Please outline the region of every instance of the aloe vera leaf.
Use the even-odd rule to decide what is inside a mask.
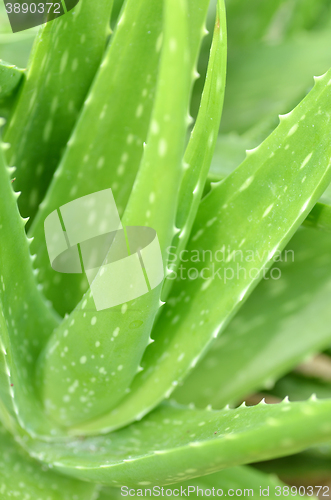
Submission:
[[[204,351],[226,326],[265,273],[280,250],[286,245],[330,182],[331,166],[329,144],[326,132],[330,117],[329,113],[330,71],[323,78],[317,79],[314,88],[298,107],[282,119],[277,129],[255,150],[249,153],[242,165],[213,190],[201,203],[190,241],[182,262],[178,281],[174,285],[172,296],[157,323],[154,336],[156,341],[147,349],[142,362],[143,371],[135,377],[130,392],[118,405],[115,411],[83,427],[85,432],[93,432],[117,427],[141,417],[164,398],[169,396],[176,386],[201,357]],[[239,251],[244,255],[250,252],[253,259],[243,262],[241,273],[237,269],[238,264],[233,257],[232,252]],[[207,262],[202,260],[203,251],[211,256]],[[222,248],[226,255],[219,264]],[[189,273],[193,266],[195,279]],[[198,276],[202,271],[204,280]],[[200,256],[197,263],[196,255]]]
[[[38,215],[31,233],[35,238],[35,249],[39,251],[36,264],[40,271],[39,278],[45,287],[45,294],[62,315],[71,312],[80,300],[87,287],[85,276],[57,274],[51,269],[44,239],[44,220],[49,213],[71,200],[108,187],[112,188],[120,216],[122,216],[131,192],[143,152],[143,143],[147,141],[147,136],[153,104],[162,39],[162,1],[139,3],[132,1],[126,4],[101,69],[92,88],[78,124],[71,139],[55,178]],[[205,0],[189,5],[189,34],[192,82],[196,79],[195,67],[199,46],[204,33],[204,23],[209,2]]]
[[[101,414],[110,409],[122,398],[139,368],[142,355],[150,340],[150,334],[155,316],[160,306],[161,285],[159,285],[135,300],[130,300],[120,307],[111,307],[96,314],[91,292],[87,292],[82,302],[54,333],[43,353],[40,363],[40,379],[47,412],[56,420],[67,426],[83,422]],[[187,15],[185,1],[166,0],[164,17],[164,40],[155,103],[152,115],[152,123],[142,161],[132,193],[122,220],[123,226],[151,226],[157,233],[161,252],[164,257],[174,235],[177,199],[178,193],[172,187],[179,184],[183,172],[182,159],[184,150],[190,87],[190,79],[187,32]]]
[[[249,129],[261,120],[287,112],[295,106],[305,95],[308,89],[310,89],[312,76],[323,74],[331,65],[330,55],[326,48],[330,45],[330,29],[312,34],[303,33],[295,38],[276,45],[261,45],[244,48],[230,53],[227,76],[227,85],[221,127],[221,133],[237,132],[241,134]],[[304,65],[300,63],[303,57],[307,61]],[[325,46],[325,50],[320,49]]]
[[[24,73],[24,69],[20,69],[15,66],[0,60],[0,99],[8,98],[10,96],[17,90],[22,81]]]
[[[14,441],[1,425],[0,432],[0,444],[1,450],[0,473],[0,492],[2,500],[17,498],[24,500],[32,499],[63,500],[71,500],[75,499],[84,500],[94,500],[97,488],[94,484],[90,484],[66,477],[49,470],[36,461],[31,459]]]
[[[17,204],[18,193],[13,192],[10,177],[12,170],[8,171],[5,165],[2,150],[0,156],[0,183],[1,187],[0,208],[0,333],[1,355],[1,379],[0,392],[9,412],[24,428],[33,428],[38,417],[38,405],[34,386],[35,360],[46,343],[51,332],[58,324],[58,320],[43,297],[37,285],[33,268],[29,248],[31,242],[27,239],[24,228],[26,220],[22,219],[18,211]]]
[[[17,188],[23,192],[19,202],[19,207],[23,217],[34,216],[60,159],[103,54],[109,30],[110,14],[113,0],[105,0],[96,9],[94,0],[82,0],[77,7],[59,19],[45,25],[37,36],[27,72],[27,79],[23,87],[5,133],[5,141],[11,144],[7,157],[9,165],[17,167]],[[38,142],[38,149],[34,146]]]
[[[263,280],[225,332],[215,343],[206,356],[177,391],[176,397],[181,402],[194,402],[200,407],[210,403],[215,407],[221,407],[225,404],[239,399],[256,390],[272,386],[273,382],[303,361],[308,356],[318,352],[330,344],[331,337],[329,325],[331,317],[329,305],[330,301],[331,279],[330,235],[302,228],[294,237],[287,248],[287,257],[282,256],[283,262],[276,262],[275,267],[281,270],[281,278],[277,280]]]
[[[44,219],[53,211],[72,200],[108,187],[112,188],[121,217],[124,209],[119,197],[128,197],[140,162],[148,128],[153,102],[161,46],[162,18],[162,2],[145,2],[141,4],[130,0],[126,4],[101,67],[92,86],[79,120],[45,199],[41,206],[30,232],[35,238],[35,247],[38,254],[36,265],[40,270],[39,278],[45,289],[45,294],[61,315],[71,312],[80,300],[88,285],[85,275],[70,275],[55,273],[50,265],[44,237]],[[121,181],[125,171],[125,182]]]
[[[177,210],[176,226],[179,230],[172,242],[172,249],[178,255],[186,247],[199,205],[210,166],[217,138],[222,112],[226,78],[227,44],[225,6],[223,0],[218,2],[216,19],[213,40],[205,85],[197,119],[186,150],[184,160],[186,167],[179,191],[179,202]],[[168,295],[172,282],[167,279],[163,292],[163,299]],[[175,264],[171,266],[175,272],[176,266]]]
[[[205,186],[205,193],[209,191],[211,187],[211,182],[217,182],[224,179],[239,166],[245,157],[246,150],[254,148],[260,143],[255,136],[252,137],[249,132],[241,136],[234,134],[220,135],[217,141],[214,155],[208,175],[208,180]],[[331,208],[330,185],[323,194],[303,223],[304,226],[327,232],[331,232]]]
[[[331,437],[330,412],[331,404],[330,400],[317,401],[311,400],[303,403],[290,403],[286,401],[277,405],[267,405],[262,403],[253,407],[242,406],[233,410],[226,408],[220,411],[202,410],[193,410],[175,405],[162,404],[158,409],[151,413],[142,420],[107,436],[88,437],[84,440],[79,439],[66,443],[48,443],[29,439],[21,440],[20,444],[28,449],[30,454],[61,472],[77,478],[99,482],[105,485],[167,485],[179,481],[213,473],[222,469],[296,453],[314,444],[321,443]]]
[[[273,122],[268,120],[255,127],[241,136],[235,134],[219,135],[217,141],[214,154],[208,175],[208,180],[205,186],[206,195],[210,190],[212,182],[217,182],[225,178],[238,167],[245,157],[247,149],[252,149],[259,145],[261,141],[261,133],[263,138]],[[304,226],[327,232],[331,232],[331,187],[330,184],[303,223]]]
[[[209,493],[204,491],[210,490],[212,496],[232,496],[260,496],[260,488],[266,493],[269,487],[269,493],[268,498],[272,498],[276,499],[275,493],[280,492],[274,488],[285,485],[273,475],[266,474],[251,467],[247,466],[240,466],[232,468],[226,469],[210,475],[186,481],[184,472],[184,478],[164,489],[164,495],[166,495],[166,489],[170,489],[174,491],[175,496],[178,490],[179,496],[185,496],[189,494],[190,498],[198,498],[202,496],[202,490],[206,497]],[[113,500],[124,496],[120,488],[104,488],[101,492],[98,500]],[[141,485],[130,491],[130,497],[137,498],[142,495],[139,491],[148,493],[148,486]],[[125,487],[124,493],[128,492],[128,487]],[[163,491],[160,488],[160,497]],[[154,491],[157,493],[158,489]],[[136,494],[133,494],[135,490]]]

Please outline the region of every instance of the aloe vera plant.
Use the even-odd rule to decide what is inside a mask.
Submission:
[[[247,42],[252,43],[252,58],[262,50],[255,40],[274,36],[274,28],[265,34],[264,29],[285,6],[275,0],[259,11],[256,27],[247,35],[227,36],[225,1],[212,2],[212,15],[208,0],[127,0],[122,2],[81,0],[73,10],[39,28],[26,71],[4,62],[0,66],[0,104],[3,116],[0,158],[0,479],[1,499],[22,498],[102,500],[143,494],[144,488],[169,488],[197,495],[197,488],[223,493],[252,491],[255,496],[281,497],[318,494],[313,486],[293,489],[268,473],[286,471],[290,482],[291,462],[282,457],[293,456],[293,471],[308,472],[304,457],[320,457],[323,444],[323,464],[329,463],[331,435],[331,380],[311,380],[291,372],[308,357],[326,350],[323,360],[329,364],[331,269],[330,241],[331,205],[328,191],[331,180],[331,69],[319,78],[304,97],[306,71],[292,77],[304,81],[263,112],[257,108],[238,125],[230,110],[241,104],[225,100],[225,114],[221,122],[226,83],[227,43],[239,52]],[[157,234],[164,278],[136,298],[98,311],[85,273],[61,273],[53,270],[45,235],[45,220],[72,202],[111,188],[124,232],[135,226],[152,228]],[[285,35],[306,28],[306,7],[283,28],[280,54],[299,50]],[[245,2],[229,2],[229,26],[245,26]],[[241,404],[246,396],[261,391],[280,404]],[[321,0],[308,17],[313,24],[322,18],[326,3]],[[206,57],[206,22],[210,16],[214,21],[210,51]],[[198,67],[204,60],[206,68],[203,90],[196,84]],[[280,102],[294,108],[273,125]],[[196,114],[190,118],[191,103],[198,103]],[[109,288],[121,285],[110,277]],[[147,262],[143,274],[149,280]],[[235,126],[239,135],[229,133]]]

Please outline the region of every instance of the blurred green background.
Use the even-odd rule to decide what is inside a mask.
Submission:
[[[27,65],[28,59],[32,46],[34,38],[39,28],[30,29],[20,33],[12,33],[9,21],[6,12],[3,0],[0,0],[0,59],[13,64],[24,69]]]

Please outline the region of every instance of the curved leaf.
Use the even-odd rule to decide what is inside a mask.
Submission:
[[[18,206],[23,216],[34,216],[60,159],[103,54],[109,30],[110,16],[113,0],[104,0],[96,9],[94,0],[81,0],[77,7],[62,17],[45,25],[40,31],[33,48],[25,82],[5,133],[5,141],[11,145],[7,155],[9,166],[17,166],[17,188],[23,192]]]
[[[208,181],[205,187],[205,192],[210,190],[210,183],[222,180],[235,170],[245,158],[246,150],[253,148],[260,144],[261,140],[260,133],[262,127],[262,137],[269,128],[269,121],[267,127],[263,123],[261,128],[257,127],[258,130],[254,129],[241,136],[236,134],[220,135],[217,140],[215,152],[208,175]],[[304,226],[320,230],[331,233],[331,210],[330,185],[323,194],[303,223]],[[258,132],[258,136],[256,138],[256,132]]]
[[[46,343],[52,331],[58,324],[58,319],[49,306],[42,295],[36,282],[32,264],[33,259],[30,255],[29,246],[31,242],[26,237],[24,227],[26,222],[19,214],[16,201],[19,193],[13,193],[10,177],[12,170],[8,170],[5,166],[3,155],[0,150],[0,183],[1,187],[0,206],[0,317],[1,377],[0,393],[11,415],[18,420],[23,427],[29,429],[34,429],[37,422],[45,420],[41,411],[41,406],[37,399],[34,385],[35,367],[35,361]]]
[[[179,481],[213,473],[225,468],[292,454],[298,452],[311,445],[331,438],[330,410],[331,400],[317,401],[312,400],[304,403],[290,403],[286,401],[278,405],[260,404],[254,407],[241,407],[235,410],[225,409],[221,411],[193,410],[173,405],[163,405],[142,420],[110,435],[76,440],[66,444],[60,443],[47,444],[36,440],[20,441],[38,459],[71,476],[114,486],[124,484],[128,486],[168,485]]]
[[[206,356],[177,391],[176,397],[180,402],[187,403],[192,402],[201,407],[211,404],[218,408],[227,403],[238,400],[252,392],[271,385],[276,380],[309,356],[328,346],[331,341],[330,323],[331,313],[329,306],[331,289],[331,272],[330,235],[304,229],[296,234],[289,244],[280,261],[275,264],[277,279],[273,279],[269,275],[267,280],[263,280],[222,336],[217,340]]]
[[[315,87],[294,111],[282,119],[280,125],[262,145],[250,153],[241,166],[222,183],[214,187],[213,191],[202,201],[189,244],[181,263],[180,273],[167,307],[157,322],[154,335],[155,341],[145,352],[142,364],[144,370],[135,377],[130,391],[113,412],[76,431],[93,432],[97,429],[109,430],[140,418],[165,397],[169,397],[172,391],[202,356],[204,351],[235,314],[271,264],[293,235],[330,182],[331,178],[331,150],[327,131],[330,126],[330,114],[331,70],[322,78],[317,80]],[[251,257],[242,263],[243,270],[238,273],[237,251],[240,255],[250,253]],[[222,248],[227,257],[219,259]],[[189,271],[194,267],[194,279]],[[206,262],[201,255],[209,255]]]
[[[160,285],[149,292],[123,305],[119,314],[119,308],[109,308],[96,315],[91,292],[87,292],[85,299],[54,333],[42,356],[39,366],[42,391],[48,413],[63,425],[70,426],[86,421],[111,409],[123,396],[139,368],[142,355],[150,340],[150,333],[155,316],[160,306]],[[182,0],[169,0],[165,3],[164,22],[164,40],[155,103],[152,115],[152,123],[140,169],[122,221],[123,226],[150,226],[156,231],[163,257],[173,237],[178,193],[172,187],[179,184],[182,174],[182,165],[190,89],[186,3]],[[108,335],[111,327],[113,335]],[[63,360],[67,369],[63,370]],[[138,327],[131,327],[134,322]]]
[[[42,205],[31,232],[35,239],[35,248],[38,253],[36,264],[40,270],[39,280],[45,285],[45,294],[52,302],[57,311],[63,314],[71,312],[80,300],[88,285],[85,276],[57,274],[51,269],[45,244],[44,231],[44,220],[54,209],[77,198],[106,188],[112,188],[120,216],[122,216],[128,201],[143,154],[143,145],[147,138],[155,94],[162,38],[162,0],[144,2],[129,1],[125,4],[124,9],[99,72],[92,87],[78,123],[74,131],[52,184]],[[189,6],[189,38],[190,48],[191,82],[196,78],[195,67],[199,46],[204,33],[203,27],[209,0],[200,0]]]
[[[226,78],[227,47],[226,24],[225,7],[223,0],[217,2],[217,12],[213,39],[206,80],[201,100],[198,116],[185,153],[184,161],[186,165],[179,193],[179,199],[177,211],[176,224],[178,231],[172,242],[172,251],[178,256],[187,244],[197,212],[210,166],[217,138],[222,113]],[[163,299],[168,295],[172,282],[167,280],[163,292]],[[177,266],[173,262],[170,268],[176,272]]]
[[[11,436],[1,426],[0,431],[1,461],[0,459],[0,486],[1,500],[5,500],[15,498],[19,498],[23,500],[33,499],[62,500],[95,500],[97,488],[94,484],[90,484],[69,478],[50,470],[31,458],[16,444]]]

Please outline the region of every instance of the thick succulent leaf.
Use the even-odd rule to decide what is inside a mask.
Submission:
[[[62,472],[71,476],[110,485],[144,486],[156,484],[162,486],[216,472],[222,469],[296,453],[315,443],[323,442],[331,437],[330,411],[331,407],[331,400],[317,401],[312,400],[304,403],[290,403],[286,401],[277,405],[260,404],[254,407],[243,407],[233,410],[227,408],[221,411],[193,410],[173,405],[163,405],[139,422],[133,424],[106,437],[100,436],[74,440],[69,443],[55,443],[51,445],[37,440],[21,439],[21,444],[26,447],[33,456]]]
[[[24,73],[24,70],[18,68],[14,65],[9,64],[1,60],[0,63],[0,100],[7,98],[17,91],[18,88],[22,81]]]
[[[327,48],[330,43],[331,36],[329,29],[322,32],[311,34],[304,33],[280,44],[249,46],[236,51],[232,51],[229,59],[227,85],[221,128],[222,133],[234,132],[243,133],[260,121],[289,111],[302,99],[311,85],[311,76],[323,74],[331,65],[331,58]],[[301,64],[304,57],[305,64]],[[229,38],[231,33],[229,26]]]
[[[189,494],[190,498],[198,498],[202,496],[202,490],[205,496],[209,496],[208,490],[212,491],[211,495],[216,496],[260,496],[260,487],[265,493],[269,492],[268,498],[276,499],[279,495],[280,489],[285,485],[273,475],[268,475],[256,470],[252,467],[246,466],[240,466],[220,471],[210,475],[187,481],[178,482],[163,489],[163,494],[167,495],[166,489],[173,491],[175,497],[178,491],[178,496],[185,496]],[[148,494],[148,486],[140,485],[131,490],[127,487],[122,489],[118,488],[104,488],[101,492],[98,500],[114,500],[118,498],[122,498],[127,491],[131,498],[140,498],[142,492]],[[160,496],[162,495],[162,491],[160,486]],[[159,491],[156,487],[155,494]]]
[[[44,220],[52,211],[76,198],[107,188],[112,188],[120,216],[122,216],[131,192],[142,156],[144,142],[146,142],[154,99],[162,39],[162,4],[160,0],[153,2],[146,1],[139,2],[133,1],[127,2],[102,65],[86,102],[81,116],[50,189],[43,203],[31,233],[35,238],[35,247],[38,251],[37,265],[40,270],[39,281],[44,284],[46,295],[61,314],[71,312],[87,289],[87,282],[83,275],[69,275],[55,273],[50,266],[44,238]],[[200,0],[189,6],[189,35],[192,83],[196,79],[195,67],[199,46],[204,33],[203,29],[209,0]]]
[[[52,331],[58,324],[58,319],[53,313],[43,297],[37,285],[32,267],[32,259],[29,252],[30,241],[26,237],[24,227],[26,221],[21,218],[17,206],[17,193],[13,193],[10,177],[10,173],[5,166],[2,151],[0,151],[0,183],[1,187],[0,208],[0,342],[1,348],[0,389],[1,397],[11,415],[18,420],[23,427],[33,428],[42,407],[36,398],[34,384],[35,361],[48,339]]]
[[[175,396],[181,403],[193,402],[202,407],[209,404],[219,408],[225,404],[239,399],[254,391],[271,385],[276,380],[309,356],[328,346],[331,340],[330,324],[331,312],[328,306],[331,298],[331,270],[330,235],[302,228],[294,237],[281,257],[282,261],[275,264],[275,275],[281,279],[272,279],[270,275],[262,281],[224,333],[214,344],[206,356],[177,391]]]
[[[227,48],[226,23],[225,6],[223,0],[218,2],[214,34],[206,80],[197,119],[187,147],[184,159],[186,166],[179,193],[179,201],[177,211],[176,226],[179,230],[172,243],[172,251],[178,255],[186,246],[196,216],[211,162],[217,138],[222,112],[226,78]],[[172,282],[167,280],[163,292],[163,299],[168,295]],[[176,272],[176,264],[172,264],[172,269]]]
[[[5,134],[5,140],[12,145],[7,154],[9,165],[17,167],[17,188],[23,192],[18,206],[24,217],[34,215],[43,197],[68,140],[72,129],[103,54],[109,30],[110,15],[113,0],[104,0],[96,10],[94,0],[81,0],[76,8],[54,22],[48,23],[42,28],[35,42],[27,73],[27,78]]]
[[[241,136],[235,134],[219,135],[211,165],[208,175],[208,180],[205,186],[205,193],[209,193],[212,182],[217,182],[225,178],[238,167],[245,157],[247,149],[252,149],[259,145],[267,134],[273,121],[262,122],[263,123]],[[331,232],[331,187],[329,186],[323,194],[303,223],[306,226],[327,232]]]
[[[84,426],[84,431],[115,428],[142,416],[165,397],[169,396],[174,388],[197,362],[212,341],[228,323],[263,276],[272,263],[298,228],[329,183],[331,175],[331,150],[328,138],[331,71],[317,81],[315,87],[299,106],[282,120],[275,132],[258,148],[251,152],[239,168],[222,183],[214,187],[213,191],[202,201],[188,247],[181,263],[182,268],[173,289],[173,295],[158,321],[154,333],[155,341],[145,352],[142,364],[144,371],[137,375],[131,387],[131,393],[124,398],[114,411],[88,426]],[[240,262],[243,271],[239,272],[236,251],[245,256],[249,254],[251,258]],[[195,279],[190,271],[193,266]]]
[[[97,497],[97,489],[95,485],[69,478],[50,470],[31,458],[16,444],[11,436],[1,426],[0,431],[0,445],[1,449],[0,472],[0,488],[1,500],[16,498],[23,500],[27,500],[32,499],[37,500],[95,500]]]
[[[124,396],[129,385],[137,372],[144,351],[150,340],[150,334],[155,316],[160,306],[161,284],[137,299],[129,301],[120,307],[112,307],[97,314],[91,292],[87,292],[82,302],[54,333],[42,356],[40,364],[40,378],[47,411],[56,420],[67,426],[83,422],[101,414],[110,409]],[[185,142],[190,86],[190,78],[187,33],[187,14],[185,1],[169,0],[165,3],[164,20],[164,39],[155,104],[152,115],[152,123],[140,169],[122,221],[123,226],[150,226],[156,231],[164,261],[174,233],[178,192],[172,187],[179,184],[183,172],[182,160]]]

